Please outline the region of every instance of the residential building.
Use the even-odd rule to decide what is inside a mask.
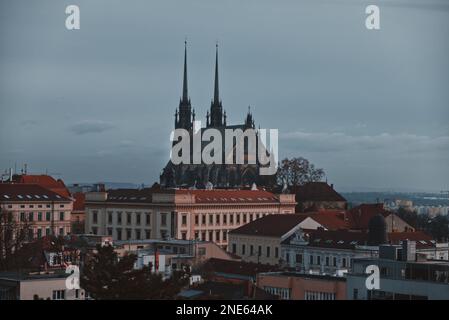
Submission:
[[[416,252],[416,242],[412,241],[405,241],[400,245],[381,245],[379,248],[379,258],[365,258],[355,259],[353,263],[353,271],[347,274],[347,300],[449,300],[449,260],[428,260]],[[366,283],[368,275],[366,270],[368,266],[375,266],[379,268],[379,288],[367,288]]]
[[[303,185],[292,187],[291,192],[295,194],[297,203],[296,212],[316,211],[320,209],[333,209],[342,210],[347,209],[347,200],[335,190],[333,184],[330,185],[326,182],[308,182]]]
[[[277,296],[283,300],[346,300],[346,280],[344,277],[340,277],[324,275],[318,275],[290,272],[269,272],[267,273],[259,273],[257,277],[257,286],[269,293]]]
[[[92,192],[86,194],[86,231],[96,234],[105,234],[113,236],[114,240],[153,239],[170,239],[212,241],[226,249],[228,242],[228,232],[247,223],[267,215],[276,214],[290,214],[294,213],[295,202],[294,195],[284,194],[278,195],[262,190],[200,190],[178,189],[164,190],[140,189],[122,189],[103,192]]]
[[[29,240],[51,235],[66,235],[71,233],[71,214],[73,207],[73,202],[71,198],[63,196],[39,185],[22,183],[0,183],[0,206],[3,213],[8,215],[8,219],[27,229],[27,236]]]
[[[68,275],[63,271],[53,271],[49,272],[22,273],[12,272],[0,272],[0,300],[84,300],[88,298],[85,292],[82,288],[78,289],[67,289],[66,282]]]

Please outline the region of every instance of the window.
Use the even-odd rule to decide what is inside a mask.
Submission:
[[[336,267],[337,265],[337,258],[335,257],[333,257],[333,266]]]
[[[258,246],[258,256],[260,257],[262,254],[262,246]]]
[[[342,258],[342,267],[345,268],[346,268],[347,263],[346,262],[346,258]]]
[[[216,220],[215,218],[215,224],[218,225],[220,224],[220,215],[219,214],[215,215]]]
[[[266,248],[266,255],[268,259],[270,256],[270,249],[271,249],[268,245]]]
[[[213,232],[211,231],[209,231],[209,241],[213,241]]]
[[[51,228],[46,228],[45,231],[46,236],[49,236],[51,234],[50,229]]]
[[[317,256],[317,265],[321,265],[321,256]]]
[[[42,221],[42,212],[38,212],[38,221]]]
[[[237,214],[236,217],[236,223],[239,224],[240,224],[240,214]]]
[[[310,255],[309,258],[309,264],[313,265],[314,263],[314,259],[313,255]]]
[[[242,248],[241,253],[243,255],[245,255],[245,248],[246,250],[245,244],[242,244]]]
[[[108,228],[108,235],[111,236],[112,236],[113,230],[112,228]]]
[[[117,240],[120,240],[118,241],[122,240],[122,230],[121,228],[117,228],[116,230],[117,234]]]
[[[147,213],[146,216],[146,225],[150,225],[151,223],[151,213]]]
[[[328,255],[325,259],[325,265],[328,266],[329,266],[329,259]]]
[[[251,257],[254,253],[254,246],[252,245],[250,245],[250,255]]]
[[[150,239],[151,237],[151,230],[145,230],[145,235],[146,239]]]
[[[182,215],[182,225],[185,226],[187,225],[187,215]]]
[[[51,219],[51,212],[46,212],[46,221],[50,221]]]
[[[195,232],[195,240],[199,239],[199,232]]]
[[[52,295],[53,300],[65,300],[65,290],[53,290]]]
[[[199,225],[199,215],[195,215],[195,225]]]
[[[127,220],[127,225],[130,225],[132,222],[132,216],[130,212],[127,212],[126,215],[127,219],[126,222]]]
[[[296,254],[296,263],[301,264],[302,264],[302,254]]]
[[[59,228],[59,235],[62,235],[60,236],[64,235],[64,228],[60,227],[62,228]]]
[[[236,254],[237,248],[236,250],[236,245],[234,242],[232,245],[232,253]]]
[[[136,239],[139,240],[141,239],[141,230],[137,229],[135,231]]]
[[[26,220],[25,217],[25,212],[21,212],[20,215],[20,221],[23,222]]]
[[[216,231],[215,238],[216,241],[219,242],[221,237],[220,236],[220,231]]]
[[[223,241],[227,241],[227,233],[228,231],[227,230],[223,230]]]
[[[165,213],[161,213],[161,226],[166,226],[167,224],[167,214]]]
[[[247,214],[244,214],[243,217],[243,223],[246,224],[247,222]]]
[[[141,215],[140,213],[136,213],[136,225],[140,225],[141,223]]]
[[[65,216],[64,218],[64,212],[60,212],[59,215],[59,219],[60,221],[64,221]]]
[[[202,224],[205,225],[206,225],[206,216],[204,213],[202,216]]]
[[[230,217],[230,223],[231,225],[234,224],[234,214],[231,214]]]
[[[225,214],[223,216],[223,224],[227,224],[227,216],[229,215]]]
[[[130,240],[132,236],[132,230],[131,229],[127,229],[126,232],[127,236],[127,240]]]
[[[112,212],[108,212],[108,223],[111,224],[113,223],[113,216]]]
[[[96,227],[92,227],[92,232],[95,236],[98,232],[98,228]]]
[[[186,232],[182,232],[181,235],[182,240],[186,240],[187,238],[187,233]]]
[[[37,238],[42,238],[42,229],[38,228],[40,229],[37,229]]]
[[[206,232],[202,232],[201,235],[201,241],[206,241]]]
[[[98,215],[97,211],[94,211],[93,214],[93,223],[96,223],[94,224],[98,223]]]

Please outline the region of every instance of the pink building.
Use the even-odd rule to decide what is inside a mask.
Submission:
[[[17,227],[26,226],[28,239],[40,238],[46,235],[65,235],[71,233],[71,215],[73,204],[72,200],[39,185],[22,183],[17,184],[13,183],[0,183],[0,206],[3,217],[7,217],[8,221],[12,221]],[[2,220],[1,228],[5,226],[6,220]]]

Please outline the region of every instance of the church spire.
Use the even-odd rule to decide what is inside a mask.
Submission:
[[[187,102],[188,100],[188,92],[187,73],[187,41],[185,41],[185,45],[184,60],[184,68],[183,87],[183,91],[182,100],[183,102]]]
[[[219,104],[219,88],[218,69],[218,42],[216,45],[216,53],[215,72],[215,77],[214,96],[214,102],[215,104]]]

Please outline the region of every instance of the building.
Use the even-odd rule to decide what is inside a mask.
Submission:
[[[18,184],[10,183],[2,183],[0,186],[0,206],[2,213],[9,215],[18,226],[22,225],[26,230],[28,240],[50,235],[66,235],[71,233],[71,214],[73,207],[73,202],[71,198],[63,196],[39,185],[22,183]]]
[[[321,213],[312,213],[310,214],[276,215],[269,215],[256,220],[235,229],[229,233],[229,243],[228,250],[233,253],[241,257],[244,261],[274,265],[278,264],[282,261],[281,250],[281,246],[283,242],[300,229],[308,229],[337,230],[345,226],[345,221],[332,214],[330,215],[325,215]]]
[[[292,272],[269,272],[267,273],[259,273],[257,277],[257,286],[269,293],[277,296],[283,300],[346,300],[346,279],[343,277],[339,277],[323,275],[316,275]]]
[[[0,300],[80,300],[84,300],[88,298],[84,290],[82,289],[67,289],[66,280],[68,275],[63,271],[53,271],[49,272],[20,273],[14,272],[0,272]]]
[[[391,211],[385,209],[383,203],[377,203],[373,204],[362,204],[353,208],[348,211],[346,219],[347,219],[350,229],[356,230],[360,230],[364,231],[368,230],[368,225],[371,218],[376,215],[380,214],[384,217],[387,224],[387,232],[406,232],[415,231],[414,227],[410,225],[394,213]]]
[[[86,231],[84,231],[85,221],[85,194],[81,192],[78,192],[73,194],[74,203],[73,204],[73,210],[71,215],[72,233],[78,234],[82,234]]]
[[[44,188],[48,189],[64,197],[69,198],[70,194],[69,190],[61,179],[54,179],[52,176],[44,174],[38,175],[34,175],[25,173],[23,174],[14,174],[12,177],[12,183],[29,184],[35,184],[39,185]]]
[[[92,192],[86,194],[86,231],[95,234],[111,235],[114,240],[153,239],[172,239],[212,241],[226,249],[228,241],[228,232],[245,224],[266,215],[275,214],[293,214],[295,205],[294,196],[286,194],[276,195],[263,190],[239,190],[235,189],[219,190],[214,189],[210,190],[173,189],[165,190],[142,189],[121,189],[104,192]]]
[[[353,271],[347,275],[347,299],[352,300],[449,300],[449,260],[428,260],[416,253],[416,242],[412,241],[405,241],[400,245],[381,245],[379,248],[379,258],[362,258],[354,260]],[[368,289],[366,285],[367,276],[366,270],[369,265],[378,266],[380,274],[379,283],[379,288]]]
[[[245,147],[244,164],[238,164],[234,160],[232,164],[225,163],[224,159],[230,155],[226,153],[224,138],[222,148],[223,152],[220,163],[206,164],[201,160],[199,164],[194,164],[193,155],[191,155],[189,163],[174,164],[170,159],[160,175],[160,184],[164,187],[194,187],[203,188],[210,183],[215,186],[222,188],[233,188],[245,186],[251,186],[254,182],[258,185],[268,185],[274,183],[274,175],[269,176],[259,175],[259,169],[261,165],[258,157],[252,161],[247,149]],[[213,129],[218,130],[225,138],[225,130],[240,130],[244,132],[249,129],[255,130],[255,123],[250,108],[242,124],[232,125],[227,124],[227,117],[226,112],[223,107],[219,92],[218,59],[218,45],[216,51],[214,92],[210,108],[206,116],[206,128],[201,128],[201,134],[207,129]],[[184,129],[189,133],[190,145],[190,150],[193,150],[193,129],[195,118],[195,111],[192,107],[190,98],[188,94],[187,71],[187,49],[185,46],[182,96],[175,114],[175,129]],[[265,148],[257,137],[255,143],[256,155],[259,148]],[[201,153],[207,144],[202,141]],[[260,152],[266,152],[265,149]]]
[[[343,210],[347,209],[347,200],[335,190],[333,184],[330,185],[326,182],[310,182],[303,185],[292,187],[290,192],[295,193],[297,204],[296,212],[317,211],[321,209],[330,209]]]
[[[283,265],[295,270],[306,273],[333,275],[342,275],[347,272],[352,270],[353,259],[368,258],[378,257],[379,249],[379,244],[369,244],[370,237],[368,233],[345,230],[305,230],[299,229],[281,242],[281,257]],[[429,235],[421,232],[396,232],[387,234],[387,243],[399,245],[404,241],[414,240],[416,243],[416,252],[424,256],[429,259],[447,259],[449,251],[448,243],[438,243],[432,239]]]

